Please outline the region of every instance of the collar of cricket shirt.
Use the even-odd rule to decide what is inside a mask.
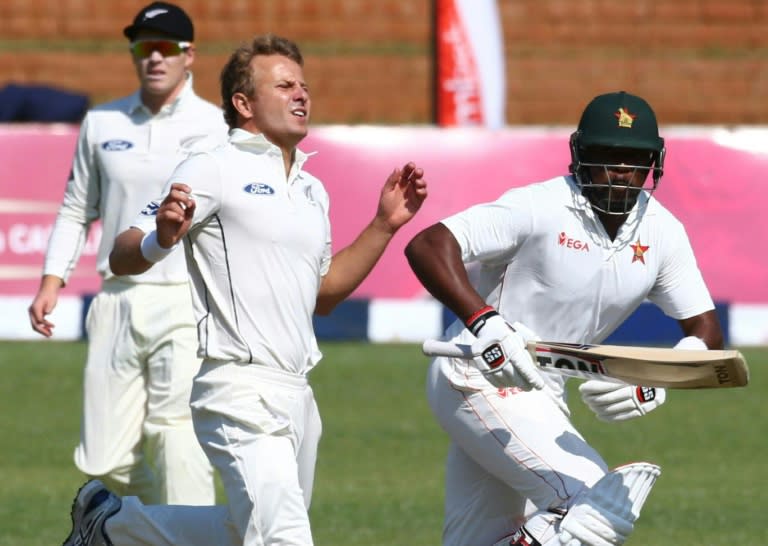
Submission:
[[[624,222],[619,229],[614,241],[596,234],[603,233],[604,229],[598,229],[597,226],[602,226],[600,219],[587,198],[583,196],[579,187],[572,175],[568,175],[564,177],[571,190],[573,202],[572,208],[581,212],[596,228],[588,231],[594,236],[592,240],[608,249],[613,249],[612,253],[624,247],[634,241],[635,234],[643,218],[648,215],[653,215],[653,212],[649,212],[649,208],[654,197],[642,192],[636,204],[629,212]]]
[[[259,153],[268,153],[278,156],[282,155],[281,149],[272,143],[261,133],[256,134],[246,130],[238,128],[230,129],[229,137],[229,141],[238,148]],[[295,162],[300,168],[309,156],[314,154],[308,154],[297,148],[295,149]]]

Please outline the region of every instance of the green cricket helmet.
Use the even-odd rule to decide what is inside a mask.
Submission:
[[[640,97],[622,91],[597,96],[586,107],[579,122],[577,130],[570,136],[571,162],[569,169],[582,191],[595,209],[608,214],[626,214],[633,208],[641,191],[651,193],[655,190],[662,175],[665,154],[664,139],[659,136],[656,116],[649,104]],[[626,183],[612,182],[609,175],[607,184],[594,184],[590,172],[590,167],[610,169],[652,170],[652,185],[645,187],[629,187]],[[611,162],[597,161],[592,158],[594,150],[601,150],[613,158]]]

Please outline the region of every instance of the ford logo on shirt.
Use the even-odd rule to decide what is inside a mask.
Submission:
[[[262,183],[252,183],[247,185],[243,188],[246,193],[257,195],[272,195],[276,192],[272,187],[266,184]]]
[[[112,140],[106,141],[101,144],[101,148],[106,151],[124,151],[129,149],[133,147],[133,143],[125,140],[121,140]]]
[[[161,204],[154,202],[150,202],[141,212],[140,214],[146,216],[156,216]]]

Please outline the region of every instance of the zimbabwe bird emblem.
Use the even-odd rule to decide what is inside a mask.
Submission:
[[[624,128],[632,128],[633,122],[637,116],[636,114],[632,114],[627,110],[623,108],[619,108],[617,112],[613,115],[618,119],[618,126]]]

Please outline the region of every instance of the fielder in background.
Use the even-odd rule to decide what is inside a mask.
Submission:
[[[212,151],[194,155],[176,169],[164,191],[165,199],[152,203],[132,228],[119,235],[109,261],[114,271],[123,274],[142,272],[159,262],[183,239],[193,290],[203,364],[195,380],[192,397],[193,418],[200,443],[222,477],[229,506],[145,506],[135,497],[118,498],[95,479],[81,488],[72,507],[73,530],[65,545],[278,545],[310,546],[313,542],[308,516],[321,423],[308,375],[321,358],[312,325],[312,313],[327,314],[365,279],[396,232],[420,209],[427,192],[422,170],[411,163],[393,170],[383,185],[374,217],[350,245],[331,256],[329,198],[321,182],[303,169],[309,157],[296,147],[307,134],[311,110],[310,96],[303,74],[303,58],[295,43],[267,34],[236,50],[221,72],[221,87],[226,119],[232,128],[228,143]]]
[[[588,104],[570,141],[571,157],[570,174],[508,191],[494,202],[473,206],[423,230],[405,248],[411,267],[426,288],[460,318],[445,332],[445,339],[473,345],[474,361],[439,357],[431,363],[427,384],[428,400],[435,417],[451,439],[447,461],[443,543],[450,546],[535,545],[603,546],[624,543],[660,470],[655,464],[637,463],[609,470],[605,462],[572,425],[564,396],[563,376],[539,373],[524,345],[526,340],[538,338],[575,343],[601,343],[647,298],[680,323],[683,337],[676,348],[721,349],[724,337],[683,225],[652,196],[663,174],[665,150],[654,112],[645,100],[622,91],[598,96]],[[665,401],[665,390],[589,380],[580,385],[581,398],[604,421],[619,421],[642,416]],[[479,266],[471,282],[465,268],[469,262]]]
[[[137,495],[147,502],[206,504],[216,501],[212,468],[195,438],[189,405],[192,382],[200,363],[189,286],[183,252],[175,252],[160,264],[144,274],[117,278],[109,268],[108,258],[115,236],[130,225],[141,208],[160,191],[178,163],[207,140],[226,141],[227,129],[221,109],[195,95],[190,69],[195,58],[193,22],[179,6],[158,2],[145,6],[125,30],[140,87],[133,95],[91,109],[82,122],[70,177],[48,245],[40,288],[28,310],[33,329],[46,337],[52,337],[54,325],[45,317],[55,309],[59,293],[76,265],[92,222],[101,220],[103,234],[98,251],[97,266],[104,283],[92,302],[87,315],[88,353],[85,369],[83,412],[80,442],[75,451],[75,465],[86,475],[99,478],[121,494]]]

